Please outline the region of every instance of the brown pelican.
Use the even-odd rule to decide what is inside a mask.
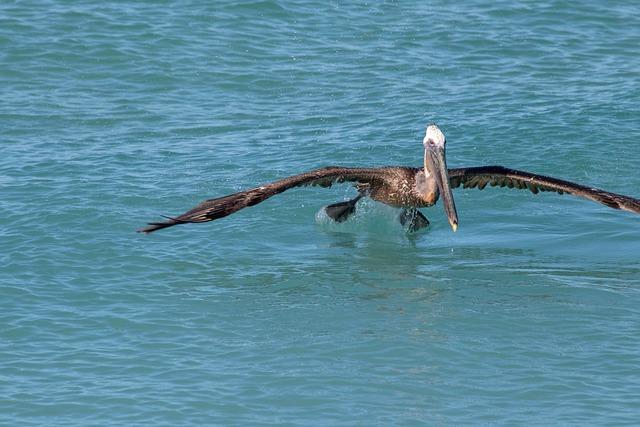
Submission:
[[[411,231],[428,226],[430,222],[416,209],[434,205],[441,195],[449,222],[454,232],[458,226],[458,218],[451,188],[473,188],[484,189],[487,185],[529,190],[536,195],[540,190],[571,194],[592,200],[613,208],[640,213],[640,200],[559,179],[498,166],[488,166],[447,169],[445,150],[446,141],[444,135],[437,125],[432,124],[427,127],[424,139],[424,168],[394,166],[373,168],[351,168],[331,166],[292,176],[254,188],[218,198],[207,200],[190,210],[176,217],[165,217],[167,221],[150,223],[139,232],[148,233],[178,224],[206,222],[222,218],[247,207],[255,205],[290,188],[311,185],[330,187],[333,183],[353,182],[358,190],[358,196],[351,200],[330,205],[325,208],[326,214],[336,222],[342,222],[355,212],[356,204],[360,198],[367,196],[372,199],[402,209],[399,220]]]

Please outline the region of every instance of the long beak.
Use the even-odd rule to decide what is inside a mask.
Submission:
[[[425,173],[428,171],[435,176],[437,186],[443,201],[445,211],[452,229],[455,232],[458,226],[458,217],[451,189],[449,179],[444,148],[429,146],[425,147],[424,161]]]

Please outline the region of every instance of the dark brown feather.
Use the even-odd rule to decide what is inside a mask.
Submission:
[[[149,227],[143,228],[138,232],[150,233],[157,230],[179,224],[188,223],[197,223],[206,222],[225,217],[244,208],[255,205],[275,195],[294,187],[312,185],[324,187],[330,187],[335,183],[354,182],[360,185],[373,184],[383,182],[389,171],[396,168],[348,168],[331,166],[296,175],[255,188],[214,199],[207,200],[190,210],[176,217],[163,222],[149,223]]]
[[[640,200],[630,197],[602,190],[555,178],[507,168],[499,166],[483,166],[467,168],[449,169],[450,184],[454,188],[459,187],[484,189],[486,185],[523,189],[527,189],[536,194],[540,191],[547,191],[571,194],[592,200],[615,209],[620,209],[640,214]]]
[[[394,205],[389,197],[390,193],[397,193],[401,182],[410,182],[420,169],[411,167],[349,168],[331,166],[293,176],[262,186],[214,199],[206,200],[194,208],[174,218],[169,216],[167,221],[150,223],[148,227],[138,231],[148,233],[178,224],[206,222],[225,217],[242,209],[259,203],[290,188],[310,185],[330,187],[335,183],[354,182],[361,191],[371,191],[371,198]],[[535,194],[542,191],[572,194],[589,199],[613,208],[640,213],[640,200],[630,197],[547,176],[496,166],[484,166],[480,167],[449,169],[450,184],[454,188],[460,187],[484,189],[487,185],[529,190]],[[418,200],[400,191],[402,197],[418,202]]]

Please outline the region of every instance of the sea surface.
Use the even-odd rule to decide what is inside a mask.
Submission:
[[[173,227],[147,236],[135,231],[146,223],[182,213],[199,202],[322,166],[421,165],[424,127],[435,121],[446,134],[449,167],[502,165],[571,180],[640,198],[640,7],[637,1],[450,2],[446,1],[23,1],[0,1],[0,426],[28,426],[489,425],[637,425],[640,419],[640,217],[570,196],[491,188],[454,190],[461,224],[453,234],[440,205],[422,210],[432,223],[428,230],[409,234],[398,224],[398,211],[371,201],[361,201],[352,220],[331,224],[321,207],[356,195],[349,185],[295,189],[216,222]]]

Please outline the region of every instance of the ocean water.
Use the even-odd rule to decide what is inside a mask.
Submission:
[[[5,1],[0,2],[0,420],[1,426],[406,425],[637,425],[640,415],[640,217],[572,197],[502,189],[454,190],[461,226],[452,233],[440,205],[422,211],[432,222],[430,229],[408,236],[397,223],[397,210],[363,200],[354,218],[340,225],[328,223],[320,208],[356,194],[349,186],[295,189],[217,222],[175,227],[147,236],[134,232],[147,222],[183,212],[200,201],[329,164],[349,166],[421,165],[421,139],[427,124],[436,121],[447,135],[449,167],[497,164],[576,181],[640,198],[640,8],[635,1],[534,2],[310,1]]]

